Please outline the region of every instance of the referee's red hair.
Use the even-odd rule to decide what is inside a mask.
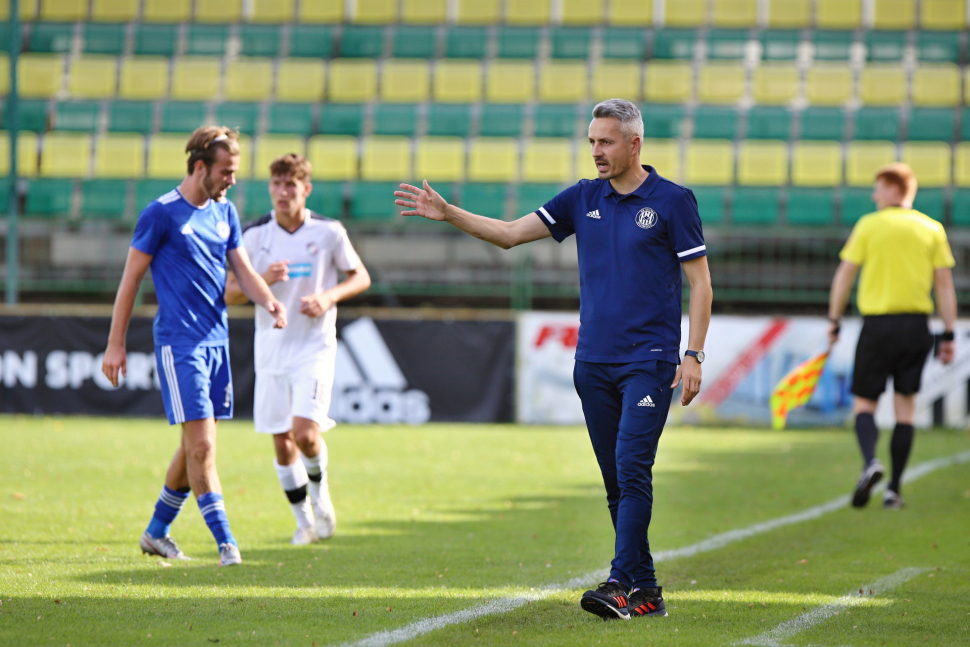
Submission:
[[[875,181],[881,180],[886,183],[898,187],[903,197],[903,203],[912,204],[917,192],[917,179],[911,168],[906,164],[901,162],[897,162],[882,167],[876,172]]]

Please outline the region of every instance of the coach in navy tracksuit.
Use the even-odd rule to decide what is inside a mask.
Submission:
[[[703,347],[711,312],[712,292],[703,234],[695,198],[692,191],[663,178],[652,167],[639,165],[644,126],[638,108],[627,100],[611,99],[595,106],[588,136],[599,179],[583,180],[559,194],[535,212],[510,223],[476,215],[449,204],[424,181],[423,189],[403,184],[395,202],[412,210],[403,213],[447,222],[472,235],[505,248],[551,236],[560,242],[573,233],[577,238],[581,292],[581,320],[574,375],[593,447],[605,482],[608,503],[616,533],[615,553],[609,580],[582,596],[582,608],[605,618],[666,614],[647,539],[652,507],[652,468],[674,388],[684,381],[682,404],[687,405],[700,390]],[[684,360],[680,367],[682,267],[690,283],[690,338]]]

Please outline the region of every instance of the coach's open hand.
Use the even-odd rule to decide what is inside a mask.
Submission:
[[[287,325],[287,315],[285,305],[276,299],[271,299],[264,306],[269,313],[274,316],[275,319],[274,328],[279,329],[285,328]]]
[[[300,312],[305,315],[313,318],[322,316],[333,304],[333,301],[327,292],[322,292],[301,297],[300,302]]]
[[[428,182],[423,180],[423,189],[407,184],[399,185],[405,191],[395,191],[394,195],[398,198],[404,198],[395,200],[395,204],[405,207],[411,210],[402,212],[402,216],[421,216],[432,220],[441,221],[445,220],[448,203],[435,191],[431,188]]]
[[[671,387],[676,388],[683,379],[684,386],[682,394],[681,402],[683,406],[687,406],[699,392],[702,379],[702,369],[701,364],[697,362],[695,358],[691,356],[686,356],[683,362],[678,368],[674,381]]]

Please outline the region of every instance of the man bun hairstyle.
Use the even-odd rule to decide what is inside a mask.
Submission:
[[[915,175],[910,166],[901,162],[897,162],[882,167],[876,172],[875,181],[881,180],[887,184],[896,186],[900,191],[903,197],[903,203],[911,205],[917,193],[917,180]]]
[[[221,149],[226,151],[231,155],[240,155],[239,136],[237,131],[223,126],[204,126],[195,130],[186,145],[185,152],[189,154],[187,162],[187,171],[190,176],[193,172],[196,162],[200,160],[204,162],[207,168],[211,168],[216,156],[216,150]]]
[[[289,175],[294,179],[305,183],[310,182],[312,171],[312,166],[308,160],[301,155],[294,153],[289,153],[276,158],[270,165],[270,172],[271,176],[284,176]]]
[[[593,109],[592,114],[594,118],[615,118],[621,123],[621,130],[628,141],[637,136],[643,139],[644,129],[642,116],[636,105],[626,99],[608,99],[597,104]]]

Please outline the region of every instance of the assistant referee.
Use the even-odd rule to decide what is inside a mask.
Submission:
[[[840,256],[842,260],[832,283],[829,306],[829,341],[834,344],[838,338],[841,318],[858,270],[862,268],[856,304],[864,319],[856,350],[852,392],[854,396],[855,430],[863,457],[863,470],[853,495],[852,506],[862,508],[869,502],[871,488],[883,477],[885,470],[875,454],[879,432],[874,419],[878,399],[885,389],[888,377],[893,377],[896,424],[891,439],[892,476],[883,501],[885,509],[899,509],[905,504],[900,494],[901,479],[913,445],[915,401],[925,361],[935,342],[928,328],[928,317],[935,309],[930,289],[935,289],[938,309],[945,326],[938,348],[939,359],[946,365],[954,358],[954,327],[958,309],[951,271],[955,263],[943,225],[912,208],[917,189],[917,178],[906,164],[894,163],[877,171],[872,198],[879,210],[858,220]]]

